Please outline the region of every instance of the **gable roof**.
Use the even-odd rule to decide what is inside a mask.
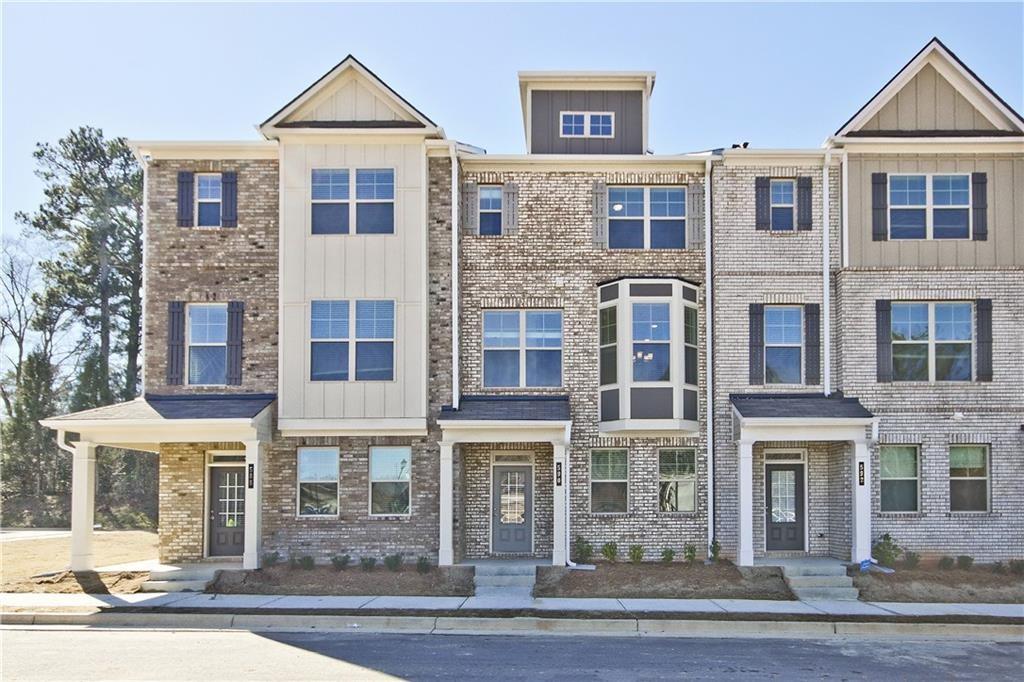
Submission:
[[[835,132],[836,136],[856,135],[862,126],[870,120],[927,66],[931,66],[957,90],[994,127],[994,136],[1024,135],[1024,118],[982,80],[937,37],[933,38],[865,104]],[[955,136],[963,135],[963,131],[931,131],[932,135],[939,132]],[[862,134],[885,135],[880,131],[870,133],[866,131]]]
[[[443,138],[443,133],[433,121],[409,102],[352,55],[348,54],[343,60],[333,67],[272,115],[259,126],[265,136],[269,130],[276,128],[417,128],[439,133]],[[373,125],[373,121],[362,120],[358,121],[286,121],[289,117],[297,112],[305,105],[332,87],[340,77],[349,72],[355,73],[372,86],[376,92],[390,107],[406,116],[410,120],[399,123],[395,121],[380,121],[378,125]]]

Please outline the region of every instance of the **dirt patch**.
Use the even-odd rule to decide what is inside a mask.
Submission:
[[[229,594],[270,594],[395,596],[471,596],[474,590],[473,569],[467,566],[437,567],[425,574],[419,573],[414,566],[403,566],[397,572],[378,567],[372,571],[365,571],[358,567],[336,570],[332,567],[317,567],[308,570],[282,565],[264,569],[245,571],[222,571],[206,592]]]
[[[53,589],[46,589],[46,584],[32,580],[33,576],[65,572],[69,564],[71,541],[69,536],[64,537],[5,540],[0,544],[2,559],[0,563],[0,591],[65,591],[63,580],[52,584]],[[156,559],[158,554],[158,539],[156,533],[147,531],[98,531],[94,533],[93,548],[96,567]]]
[[[539,597],[677,598],[722,598],[792,600],[793,596],[783,579],[781,570],[775,567],[757,567],[741,569],[727,562],[709,564],[691,563],[598,564],[595,571],[574,570],[558,567],[539,566],[534,594]]]
[[[997,574],[985,567],[977,567],[971,570],[929,568],[925,569],[897,569],[895,573],[887,574],[875,572],[865,573],[853,572],[854,585],[860,590],[860,599],[868,601],[966,603],[1024,603],[1024,577],[1008,574]]]
[[[95,594],[129,594],[139,591],[141,584],[149,579],[149,572],[75,572],[65,571],[53,575],[26,579],[21,581],[4,584],[3,589],[8,592],[36,592],[74,594],[80,593]]]

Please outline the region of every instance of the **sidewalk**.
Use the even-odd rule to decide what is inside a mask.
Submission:
[[[0,593],[0,606],[4,609],[69,609],[158,608],[164,612],[180,609],[243,610],[270,613],[281,611],[337,611],[376,612],[533,611],[540,615],[546,612],[592,612],[606,614],[620,612],[625,618],[634,613],[653,613],[683,616],[694,614],[750,614],[826,616],[913,617],[983,617],[1024,619],[1024,604],[913,603],[810,600],[796,601],[716,599],[512,598],[490,597],[342,596],[260,595],[230,595],[195,593],[144,593],[112,595],[26,593]]]

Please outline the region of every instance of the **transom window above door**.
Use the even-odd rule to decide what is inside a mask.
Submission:
[[[562,111],[560,115],[560,138],[614,138],[614,112],[576,112]]]
[[[554,310],[489,310],[483,312],[483,387],[488,388],[545,387],[557,387],[562,385],[562,312]]]
[[[686,188],[681,186],[671,187],[643,187],[621,186],[608,188],[608,247],[612,249],[682,249],[686,247]]]

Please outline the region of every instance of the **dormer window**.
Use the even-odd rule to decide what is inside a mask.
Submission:
[[[560,136],[564,138],[614,138],[614,112],[570,112],[562,111],[560,115]]]

